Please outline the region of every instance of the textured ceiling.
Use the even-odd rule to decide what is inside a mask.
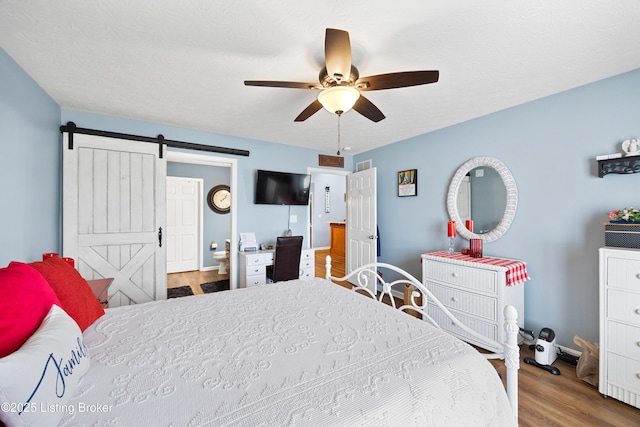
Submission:
[[[341,125],[342,144],[352,147],[353,154],[415,136],[628,71],[640,68],[640,1],[632,0],[605,1],[601,0],[474,1],[426,0],[304,2],[299,0],[244,1],[204,0],[48,0],[0,0],[0,46],[62,107],[329,151],[337,149],[337,116],[323,110],[300,124],[292,120],[315,99],[317,92],[297,89],[245,87],[243,80],[279,80],[315,82],[323,65],[325,27],[349,30],[354,63],[362,76],[406,70],[440,69],[440,81],[436,84],[366,93],[368,97],[387,117],[375,124],[353,111],[343,114]]]

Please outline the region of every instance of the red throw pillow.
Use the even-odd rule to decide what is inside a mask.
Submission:
[[[77,270],[60,257],[50,257],[41,262],[35,262],[30,264],[44,277],[51,287],[60,301],[62,307],[76,322],[82,331],[86,330],[94,321],[104,314],[104,309],[93,293],[86,280],[81,276]]]
[[[44,279],[35,269],[24,263],[12,262],[8,267],[0,269],[0,358],[4,357],[19,349],[38,328],[53,304],[61,305],[54,292]]]

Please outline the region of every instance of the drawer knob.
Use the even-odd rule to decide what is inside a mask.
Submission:
[[[451,297],[451,301],[456,302],[457,300],[457,298],[455,297]]]
[[[638,273],[637,275],[636,273],[636,278],[640,279],[640,273]]]
[[[636,309],[634,310],[636,314],[640,315],[640,309]]]
[[[452,277],[458,277],[458,273],[454,272],[450,275],[452,275]]]

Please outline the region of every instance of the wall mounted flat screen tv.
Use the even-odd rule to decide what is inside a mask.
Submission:
[[[261,170],[257,170],[257,175],[255,199],[256,204],[295,205],[308,205],[311,176],[307,174],[301,174]]]

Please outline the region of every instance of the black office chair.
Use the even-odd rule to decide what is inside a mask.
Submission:
[[[274,282],[297,279],[299,278],[300,264],[303,236],[286,236],[281,237],[277,237],[273,265],[266,267],[266,276]]]

